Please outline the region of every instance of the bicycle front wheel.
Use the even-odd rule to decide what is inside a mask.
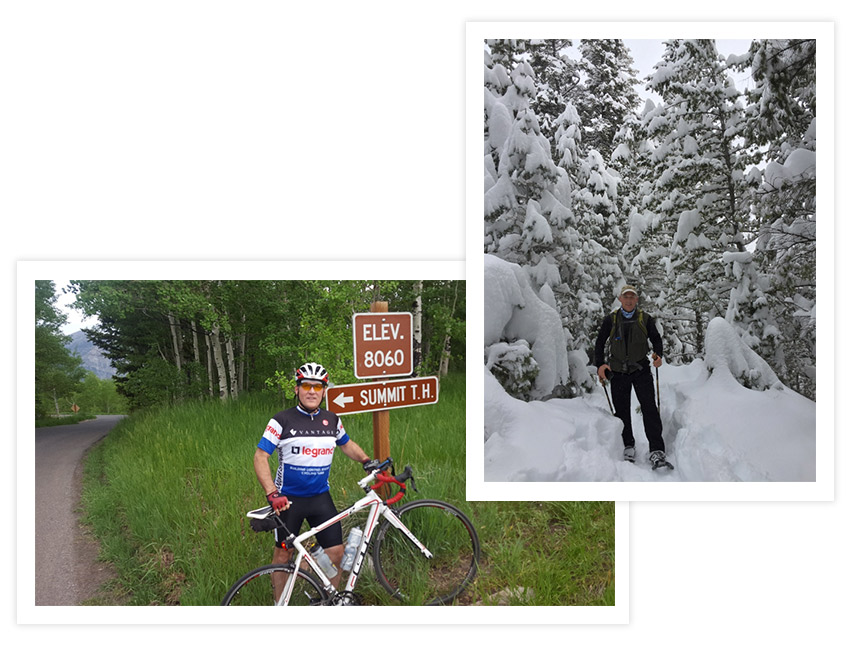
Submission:
[[[428,559],[405,533],[385,519],[373,540],[373,556],[377,577],[381,585],[394,597],[408,604],[419,605],[439,605],[451,603],[472,581],[476,574],[480,555],[480,543],[475,530],[469,519],[455,506],[436,500],[415,500],[395,511],[396,515],[408,529],[433,555]]]
[[[229,590],[221,603],[224,606],[268,606],[275,605],[275,586],[283,589],[295,569],[291,564],[273,564],[256,568],[239,579]],[[312,576],[300,570],[297,574],[289,606],[323,606],[329,596],[321,584]]]

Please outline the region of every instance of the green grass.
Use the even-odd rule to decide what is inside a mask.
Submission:
[[[251,532],[245,517],[247,511],[266,504],[252,467],[253,452],[268,420],[281,406],[266,396],[247,396],[235,402],[194,404],[138,414],[123,420],[87,458],[83,497],[87,523],[101,541],[102,557],[114,565],[120,579],[110,584],[96,603],[217,605],[229,586],[249,569],[272,561],[271,535]],[[452,376],[443,380],[438,404],[390,411],[390,446],[398,473],[407,464],[413,465],[418,493],[409,490],[406,501],[419,497],[445,500],[459,506],[474,522],[482,543],[481,573],[464,598],[464,602],[546,605],[614,605],[615,514],[613,502],[465,502],[465,406],[464,377]],[[355,483],[364,475],[360,465],[338,453],[331,469],[332,496],[340,510],[364,495]],[[372,414],[343,417],[348,434],[370,455],[372,449]],[[364,571],[357,590],[367,603],[385,603],[382,590]],[[527,588],[526,597],[506,596],[508,589]]]

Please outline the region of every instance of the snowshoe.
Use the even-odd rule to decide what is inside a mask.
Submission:
[[[659,450],[651,453],[649,459],[653,471],[662,468],[673,470],[674,466],[666,460],[666,456],[664,452]]]
[[[627,446],[629,447],[625,447],[623,455],[624,460],[634,463],[635,461],[635,448],[631,446]]]

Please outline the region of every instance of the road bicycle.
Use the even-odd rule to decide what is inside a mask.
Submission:
[[[480,555],[479,537],[468,517],[453,505],[433,499],[414,500],[398,508],[391,507],[405,496],[407,480],[416,492],[412,467],[407,465],[403,473],[395,475],[390,457],[373,468],[358,484],[367,494],[344,511],[299,535],[287,531],[286,546],[296,554],[289,563],[266,565],[248,572],[230,587],[221,605],[335,606],[340,605],[358,605],[360,601],[354,591],[370,546],[375,574],[382,587],[398,601],[413,605],[442,605],[452,603],[472,582],[477,572]],[[343,589],[337,590],[304,545],[306,541],[330,526],[369,508],[361,540],[350,573]],[[269,506],[246,513],[255,532],[285,527]],[[385,485],[397,485],[397,492],[386,501],[380,495]],[[284,585],[279,598],[275,600],[273,584]]]

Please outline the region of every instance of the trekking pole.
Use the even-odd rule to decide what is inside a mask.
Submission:
[[[610,399],[609,394],[606,387],[606,381],[601,379],[601,383],[604,389],[607,399],[607,401],[611,412],[615,417],[615,412],[612,406]],[[612,376],[612,372],[609,368],[605,372],[606,379],[610,379]]]
[[[658,413],[660,410],[660,399],[659,376],[659,367],[655,367],[656,375],[656,385],[657,401]]]

